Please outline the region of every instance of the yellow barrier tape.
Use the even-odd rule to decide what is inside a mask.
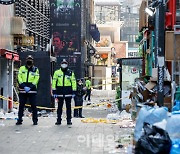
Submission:
[[[91,79],[103,79],[101,80],[108,79],[118,79],[120,77],[91,77]],[[88,79],[90,77],[83,77],[85,78],[80,78],[83,79]]]
[[[73,106],[72,109],[87,108],[93,107],[100,106],[108,104],[110,104],[110,102],[108,101],[106,102],[104,102],[96,104],[91,104],[87,106]],[[10,101],[17,105],[20,103],[16,101],[14,101],[8,98],[1,95],[0,94],[0,99],[7,100],[5,101]],[[38,109],[51,110],[56,110],[56,108],[51,108],[39,106],[37,106]],[[125,97],[123,98],[117,99],[111,102],[116,102],[123,99],[127,98],[129,97]],[[24,105],[27,107],[31,107],[31,105],[27,104]],[[63,108],[64,110],[67,108]]]
[[[91,88],[98,87],[106,85],[110,85],[119,84],[118,82],[107,82],[109,83],[102,84],[91,86]]]

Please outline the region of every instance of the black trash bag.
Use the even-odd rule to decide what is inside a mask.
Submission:
[[[167,132],[164,130],[155,126],[153,126],[147,123],[144,123],[143,130],[144,128],[144,133],[140,138],[137,143],[135,149],[135,154],[169,154],[170,152],[171,147],[172,143],[170,138]]]

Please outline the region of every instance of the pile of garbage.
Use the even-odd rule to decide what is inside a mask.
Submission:
[[[131,114],[126,112],[124,109],[122,112],[119,111],[115,113],[112,113],[108,114],[106,118],[86,118],[81,120],[81,122],[86,123],[99,123],[114,124],[118,125],[121,128],[133,128],[135,127],[135,123],[132,119],[131,121]]]
[[[117,113],[113,114],[108,114],[107,117],[108,120],[118,120],[116,124],[117,125],[121,128],[133,128],[135,127],[135,123],[131,118],[131,114],[126,112],[124,109],[122,112],[118,111]]]
[[[136,79],[134,84],[133,89],[130,95],[131,100],[132,104],[132,109],[133,113],[138,113],[137,103],[138,104],[146,104],[151,102],[153,106],[154,101],[155,102],[157,102],[157,94],[158,86],[157,81],[158,77],[157,72],[157,68],[153,68],[152,72],[152,76],[144,76]],[[171,78],[169,73],[168,70],[165,70],[164,73],[165,73],[164,78],[164,106],[166,106],[170,111],[171,107]]]
[[[140,109],[136,122],[136,124],[134,132],[134,139],[136,144],[135,153],[158,153],[169,154],[169,153],[173,154],[180,153],[180,111],[175,111],[171,113],[169,113],[167,108],[165,107],[153,107],[145,105]]]
[[[2,109],[0,112],[0,120],[16,120],[18,116],[17,115],[18,111],[15,109],[13,109],[12,112],[8,113],[5,113]]]

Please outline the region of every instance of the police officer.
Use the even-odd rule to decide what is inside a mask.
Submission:
[[[85,83],[86,89],[87,89],[86,94],[84,98],[85,101],[88,96],[88,101],[91,101],[91,97],[90,99],[91,93],[91,77],[88,77],[88,78]]]
[[[67,123],[67,125],[72,125],[71,118],[71,100],[74,94],[75,94],[76,88],[76,81],[74,72],[71,71],[68,67],[68,63],[64,58],[63,61],[61,63],[61,68],[58,70],[56,70],[53,76],[53,80],[52,84],[53,94],[54,98],[58,98],[58,103],[57,118],[57,122],[54,124],[59,125],[61,125],[61,120],[62,110],[64,101],[65,99],[66,105]]]
[[[75,103],[75,107],[80,107],[81,105],[81,108],[75,108],[74,111],[74,117],[79,118],[85,118],[82,116],[82,112],[83,100],[83,96],[85,93],[84,89],[83,88],[83,83],[81,79],[78,79],[77,82],[77,89],[76,94],[74,98]]]
[[[18,74],[19,92],[19,103],[18,119],[16,125],[21,125],[23,120],[22,120],[25,104],[26,103],[28,98],[31,105],[33,116],[32,114],[33,125],[37,125],[38,120],[37,113],[36,103],[37,87],[39,80],[39,72],[38,68],[33,65],[33,60],[34,60],[32,56],[30,55],[28,55],[26,59],[26,65],[20,67]]]

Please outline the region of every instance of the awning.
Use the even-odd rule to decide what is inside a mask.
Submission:
[[[97,24],[91,24],[90,27],[90,34],[95,41],[98,42],[100,41],[100,33],[96,25]]]
[[[19,61],[19,57],[18,53],[6,50],[7,49],[0,49],[0,56],[4,57],[5,58],[10,60]]]

